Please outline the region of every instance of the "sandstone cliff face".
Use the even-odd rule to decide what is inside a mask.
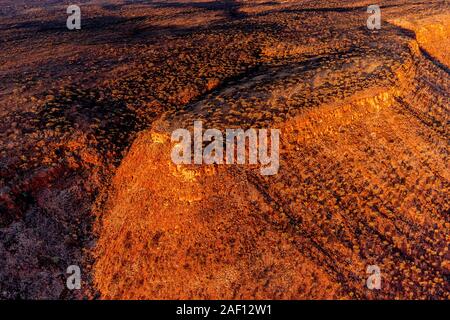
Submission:
[[[390,50],[344,54],[337,60],[329,56],[321,60],[291,61],[289,65],[272,65],[206,97],[183,110],[167,114],[150,129],[141,133],[115,175],[99,230],[99,239],[95,252],[94,281],[103,298],[148,299],[258,299],[449,298],[449,202],[450,180],[448,144],[449,98],[450,81],[444,54],[437,55],[444,65],[437,65],[431,54],[449,51],[434,42],[393,27],[392,44],[381,44]],[[191,128],[194,120],[202,120],[204,128],[252,127],[281,129],[280,170],[276,176],[264,177],[253,166],[199,165],[175,165],[170,158],[171,148],[170,133],[177,128]],[[382,291],[369,291],[366,286],[368,265],[378,265],[382,273]],[[437,39],[448,33],[448,25],[438,22],[427,30]],[[421,47],[429,49],[430,55],[424,55]],[[289,50],[289,57],[298,52]]]

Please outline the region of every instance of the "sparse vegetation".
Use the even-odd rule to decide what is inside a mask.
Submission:
[[[0,1],[0,117],[0,298],[230,298],[287,299],[358,298],[449,299],[449,203],[449,62],[448,58],[449,10],[441,0],[418,3],[405,0],[383,1],[383,30],[372,32],[365,28],[367,1],[194,1],[120,1],[108,2],[83,1],[82,31],[65,30],[65,7],[54,1]],[[175,127],[191,127],[194,120],[202,120],[206,127],[221,129],[232,127],[276,127],[282,129],[281,173],[271,178],[261,178],[250,167],[176,167],[169,161],[169,134]],[[64,288],[65,267],[77,262],[87,274],[82,292],[71,292]],[[379,264],[383,275],[383,291],[370,291],[364,286],[368,264]]]

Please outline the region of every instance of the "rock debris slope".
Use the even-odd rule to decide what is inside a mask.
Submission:
[[[421,20],[396,6],[380,32],[370,33],[361,25],[362,17],[356,9],[343,10],[337,16],[333,9],[320,11],[312,18],[308,10],[298,8],[254,17],[261,23],[280,23],[282,27],[274,43],[262,48],[259,63],[255,68],[180,110],[166,112],[150,129],[140,133],[115,175],[106,205],[95,252],[94,282],[104,298],[149,299],[201,298],[212,299],[303,299],[358,298],[449,299],[449,241],[449,96],[448,49],[444,46],[449,37],[448,13]],[[277,128],[281,130],[280,171],[276,176],[264,177],[252,166],[174,165],[171,159],[171,132],[177,128],[192,128],[194,120],[203,120],[203,128]],[[318,36],[307,42],[297,41],[289,36],[320,21],[334,18],[335,26],[321,33],[328,33],[326,45]],[[378,265],[382,273],[382,290],[370,291],[366,286],[368,265]]]

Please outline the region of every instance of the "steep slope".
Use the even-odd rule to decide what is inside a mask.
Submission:
[[[99,238],[95,253],[94,281],[103,298],[197,298],[222,299],[383,298],[449,298],[449,200],[450,182],[448,136],[450,78],[447,72],[421,50],[414,35],[391,24],[386,36],[391,42],[374,42],[349,51],[315,57],[289,60],[285,55],[282,63],[270,63],[180,111],[168,113],[149,130],[141,133],[117,171],[101,223],[98,227]],[[252,166],[215,166],[175,165],[171,160],[171,132],[178,128],[192,129],[194,120],[203,120],[203,128],[277,128],[281,130],[280,171],[276,176],[264,177]],[[371,291],[366,286],[368,265],[379,265],[382,275],[382,289]],[[288,56],[298,54],[290,50]]]

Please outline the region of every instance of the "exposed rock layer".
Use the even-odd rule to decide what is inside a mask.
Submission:
[[[392,27],[392,43],[376,43],[362,54],[357,48],[347,53],[303,60],[283,60],[284,65],[271,64],[217,91],[179,112],[171,112],[138,137],[117,171],[105,210],[96,252],[95,283],[104,298],[147,299],[216,299],[425,298],[449,299],[449,181],[449,75],[431,56],[435,49],[406,30]],[[282,133],[280,173],[271,177],[263,177],[253,166],[217,166],[174,165],[170,157],[171,148],[170,135],[175,128],[192,128],[193,120],[202,120],[204,128],[255,127],[280,128]],[[378,265],[382,273],[382,290],[372,291],[366,287],[368,265]],[[430,56],[422,52],[427,46]],[[445,66],[445,54],[441,63]]]

